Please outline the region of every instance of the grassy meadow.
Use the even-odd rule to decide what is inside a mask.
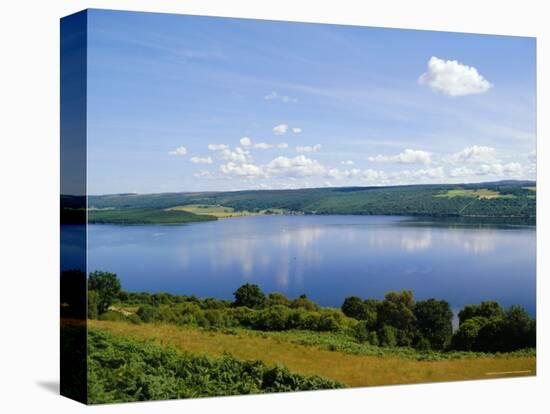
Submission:
[[[252,361],[259,360],[271,367],[282,365],[292,372],[307,376],[316,375],[342,383],[352,387],[478,379],[532,375],[536,375],[536,357],[531,353],[484,355],[457,355],[455,359],[424,361],[400,356],[397,352],[379,356],[354,354],[349,352],[326,349],[319,345],[307,345],[298,341],[299,335],[278,335],[274,333],[252,333],[245,330],[234,330],[227,332],[163,324],[134,324],[123,322],[90,320],[88,325],[93,329],[104,331],[116,336],[127,337],[198,355],[222,356],[229,355],[239,360]]]
[[[189,204],[187,205],[177,206],[166,209],[166,211],[183,211],[198,215],[204,215],[213,216],[219,218],[239,217],[248,216],[252,216],[272,214],[285,214],[285,209],[267,209],[255,211],[242,210],[238,211],[231,207],[219,205],[201,204]]]

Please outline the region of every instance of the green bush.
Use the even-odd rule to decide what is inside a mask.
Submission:
[[[99,316],[99,320],[108,321],[125,322],[128,320],[122,313],[114,311],[108,310],[110,311],[105,312],[100,315]]]
[[[248,283],[238,288],[234,293],[235,300],[233,304],[236,307],[240,307],[245,306],[251,308],[261,308],[263,305],[265,300],[265,296],[257,284],[250,284]]]
[[[343,384],[316,376],[305,376],[289,372],[285,367],[279,366],[271,368],[259,361],[241,361],[229,356],[215,358],[184,353],[150,343],[146,343],[127,338],[119,337],[91,329],[88,333],[88,402],[94,404],[196,397],[307,390],[342,388]]]

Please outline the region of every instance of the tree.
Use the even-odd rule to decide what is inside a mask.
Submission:
[[[303,294],[293,300],[292,301],[290,306],[293,308],[302,308],[310,311],[314,311],[319,309],[319,306],[314,302],[308,299],[306,295],[304,294]]]
[[[233,305],[237,307],[244,306],[251,308],[261,308],[264,303],[265,299],[265,295],[261,290],[258,285],[246,283],[237,289],[233,294],[235,298]]]
[[[431,349],[443,349],[449,345],[452,335],[452,318],[453,314],[448,302],[443,300],[430,299],[417,302],[414,306],[414,312],[416,319],[416,325],[419,336],[428,341]],[[421,346],[425,348],[424,342]]]
[[[88,318],[91,319],[97,319],[99,315],[98,314],[98,296],[96,291],[92,290],[88,291]]]
[[[273,292],[268,295],[265,302],[265,306],[270,307],[268,306],[282,305],[286,306],[290,306],[291,301],[284,295],[278,292]]]
[[[396,336],[398,345],[407,346],[411,344],[414,338],[416,318],[414,314],[414,304],[412,291],[404,291],[400,292],[390,292],[386,294],[384,299],[378,307],[378,315],[377,322],[380,327],[389,326],[396,329],[395,336]],[[382,343],[382,338],[379,339]]]
[[[364,320],[364,304],[361,298],[354,296],[346,297],[341,307],[342,312],[347,316],[353,318],[360,320]]]
[[[495,318],[503,318],[505,314],[504,310],[497,302],[493,301],[485,301],[477,305],[467,305],[460,311],[458,315],[459,319],[459,324],[461,324],[467,320],[476,317],[483,317],[488,319]]]
[[[97,310],[99,315],[107,311],[111,305],[118,296],[121,290],[120,282],[116,274],[108,272],[98,271],[90,273],[88,280],[88,291],[95,291],[97,295]]]
[[[475,317],[469,318],[461,323],[458,330],[454,334],[452,338],[452,348],[457,350],[468,351],[473,351],[476,347],[476,343],[479,332],[483,326],[484,326],[490,321],[486,318],[477,316]]]
[[[507,311],[503,320],[502,329],[502,342],[506,348],[502,351],[508,351],[525,348],[536,347],[536,323],[521,306],[511,306]]]

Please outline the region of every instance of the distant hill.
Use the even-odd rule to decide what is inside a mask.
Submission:
[[[88,196],[88,208],[121,210],[136,209],[164,209],[189,204],[218,205],[230,207],[237,211],[260,211],[268,209],[282,209],[291,213],[304,214],[337,214],[396,215],[446,217],[497,218],[520,218],[534,222],[536,214],[536,183],[532,181],[506,180],[495,182],[456,184],[404,185],[399,186],[314,188],[287,190],[252,190],[228,192],[194,192],[143,194],[123,194]],[[75,201],[67,197],[67,201]]]

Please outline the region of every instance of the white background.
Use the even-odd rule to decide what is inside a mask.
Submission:
[[[543,299],[550,295],[545,278],[549,272],[548,223],[542,213],[542,206],[547,205],[546,180],[549,168],[545,164],[544,137],[549,128],[550,25],[544,1],[394,0],[375,1],[235,0],[138,0],[114,1],[54,0],[43,1],[5,0],[0,3],[0,72],[1,121],[0,150],[0,253],[0,411],[6,413],[47,411],[58,413],[101,412],[133,413],[210,412],[317,412],[458,413],[541,413],[550,411],[550,388],[548,307]],[[501,34],[537,36],[538,58],[538,314],[538,374],[537,378],[494,380],[409,386],[397,386],[331,391],[129,404],[87,408],[82,405],[58,396],[58,291],[59,93],[59,18],[88,7],[243,17]]]

